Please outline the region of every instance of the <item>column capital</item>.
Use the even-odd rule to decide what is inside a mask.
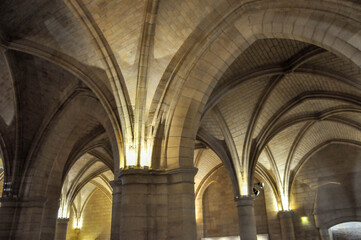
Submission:
[[[189,183],[194,184],[194,177],[199,169],[193,167],[191,168],[180,168],[168,170],[156,170],[147,168],[141,169],[143,168],[129,168],[120,170],[119,175],[120,180],[122,185],[131,184],[148,184],[152,183],[155,184],[178,183]]]
[[[290,210],[286,210],[288,211],[279,211],[277,214],[279,218],[292,218],[294,214],[294,211]]]
[[[250,195],[244,196],[238,195],[240,196],[236,196],[234,199],[237,204],[237,207],[246,206],[254,206],[254,203],[255,197]]]
[[[68,224],[69,220],[69,218],[57,218],[57,224]]]

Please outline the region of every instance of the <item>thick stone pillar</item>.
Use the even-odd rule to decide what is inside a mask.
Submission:
[[[55,240],[66,240],[67,229],[69,220],[68,218],[58,218],[56,222]]]
[[[235,198],[235,200],[237,204],[239,220],[239,227],[241,240],[257,240],[257,234],[255,217],[254,210],[254,197],[252,196],[239,196]]]
[[[169,234],[167,239],[184,239],[195,240],[197,237],[197,233],[195,215],[195,205],[194,182],[194,177],[198,169],[192,168],[194,169],[177,169],[169,172],[168,182],[169,186],[169,194],[168,209],[169,213],[168,222],[168,232]]]
[[[120,236],[121,212],[121,195],[122,185],[120,180],[114,180],[116,181],[111,181],[110,184],[112,186],[113,190],[112,212],[111,231],[111,240],[120,240]]]
[[[326,228],[319,228],[319,236],[321,240],[331,240],[333,239],[332,235],[333,234],[329,232],[331,231]]]
[[[17,200],[13,198],[2,197],[1,199],[0,197],[0,239],[9,239],[12,234],[13,224],[13,222],[15,219],[17,204]]]
[[[294,226],[293,221],[293,215],[294,215],[293,211],[280,211],[278,214],[279,219],[280,223],[282,239],[285,240],[295,240]]]
[[[122,170],[120,174],[121,186],[120,203],[116,208],[113,204],[113,210],[120,211],[119,232],[120,239],[155,240],[175,239],[184,240],[196,240],[196,231],[194,199],[194,177],[197,169],[193,168],[191,169],[178,169],[170,171],[159,171],[144,169],[130,169]],[[111,235],[116,239],[117,232]],[[114,225],[111,231],[117,231]]]
[[[20,199],[13,197],[4,197],[0,199],[1,204],[0,213],[0,239],[17,239],[21,240],[24,239],[28,240],[37,239],[48,239],[50,238],[43,237],[41,233],[47,229],[42,228],[41,226],[45,203],[46,203],[46,198]],[[50,239],[54,239],[54,233],[53,231]],[[55,230],[55,225],[54,223],[53,230]]]

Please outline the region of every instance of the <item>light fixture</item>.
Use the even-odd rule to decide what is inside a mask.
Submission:
[[[263,189],[265,185],[263,182],[259,182],[255,185],[257,186],[261,189]]]
[[[258,196],[260,193],[260,189],[261,191],[264,187],[264,183],[260,182],[259,182],[255,184],[254,183],[253,192],[255,196]]]
[[[302,216],[301,219],[301,223],[304,225],[308,225],[309,223],[309,218],[306,216]]]

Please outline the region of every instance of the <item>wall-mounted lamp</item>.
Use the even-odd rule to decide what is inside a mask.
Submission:
[[[255,184],[254,183],[253,192],[255,196],[258,196],[260,194],[260,190],[264,189],[264,183],[260,182],[259,182]]]
[[[309,223],[309,218],[306,216],[302,216],[301,219],[301,223],[304,225],[308,225]]]
[[[256,185],[257,186],[261,189],[263,189],[265,185],[263,182],[260,182],[256,183]]]

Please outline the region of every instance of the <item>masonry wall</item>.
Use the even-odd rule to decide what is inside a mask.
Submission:
[[[358,217],[361,204],[361,149],[354,146],[339,144],[332,144],[321,150],[308,160],[302,168],[296,178],[292,191],[291,206],[295,212],[294,220],[296,237],[299,240],[306,240],[318,239],[318,232],[315,225],[314,214],[318,216],[319,222],[324,223],[330,221],[339,219],[342,217],[346,220],[350,221]],[[304,217],[303,222],[301,217]]]
[[[237,208],[234,198],[232,183],[225,168],[221,167],[208,180],[213,182],[205,191],[203,197],[203,219],[204,237],[239,236],[239,228]],[[266,211],[265,200],[263,190],[256,199],[255,204],[255,209],[257,228],[257,233],[259,234],[268,233],[268,225]]]
[[[84,209],[82,216],[82,226],[80,230],[78,240],[106,240],[110,239],[111,223],[111,214],[112,204],[108,197],[100,190],[96,190],[96,192],[92,195]],[[76,234],[74,230],[74,213],[72,212],[70,216],[67,233],[67,240],[73,240],[77,239]]]

